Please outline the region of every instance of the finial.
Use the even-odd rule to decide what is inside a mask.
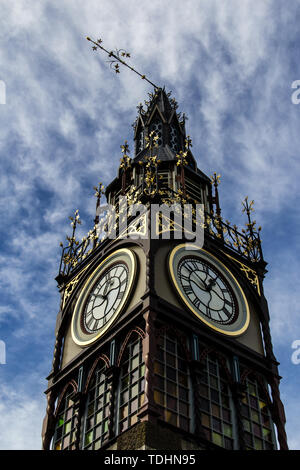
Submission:
[[[68,247],[69,246],[72,249],[74,245],[76,246],[80,243],[76,240],[75,235],[77,225],[81,225],[82,222],[81,222],[78,209],[76,210],[74,214],[74,216],[70,216],[69,219],[70,221],[71,219],[71,225],[73,228],[72,232],[72,236],[66,236],[66,238],[69,243]],[[61,241],[60,245],[62,248],[63,249],[64,249],[63,244]]]
[[[188,152],[190,148],[191,146],[192,148],[192,141],[189,135],[188,135],[185,140],[185,151],[180,150],[178,154],[176,154],[177,161],[176,164],[178,166],[184,166],[188,164]]]
[[[69,219],[70,221],[71,219],[71,225],[73,228],[73,233],[72,237],[74,237],[77,226],[77,225],[81,225],[81,223],[82,223],[80,219],[79,210],[77,209],[74,214],[74,217],[70,216]]]
[[[256,233],[261,231],[261,227],[260,225],[257,229],[256,224],[256,220],[252,221],[251,216],[251,212],[255,211],[254,210],[254,202],[253,200],[249,202],[248,201],[248,196],[246,196],[244,200],[243,202],[242,200],[242,205],[243,207],[242,212],[246,212],[248,219],[248,224],[246,224],[247,229],[251,234]]]
[[[137,107],[139,114],[144,114],[143,104],[141,103],[139,103],[139,105]]]
[[[186,150],[189,150],[190,147],[192,147],[192,141],[189,135],[187,135],[185,141],[185,146]]]
[[[120,147],[122,151],[122,152],[124,155],[128,153],[126,152],[130,153],[129,148],[128,142],[126,139],[124,142],[124,145],[121,145]]]
[[[123,155],[122,158],[120,160],[120,164],[119,168],[125,170],[125,171],[129,168],[131,167],[131,159],[127,153],[130,153],[129,146],[127,140],[125,140],[123,145],[120,146]]]
[[[248,196],[247,195],[242,203],[243,207],[242,212],[246,212],[247,215],[250,216],[250,212],[254,211],[253,204],[254,206],[254,201],[252,200],[249,204],[248,200]]]
[[[85,38],[95,45],[91,47],[95,52],[98,48],[102,50],[108,55],[109,59],[110,66],[116,73],[120,73],[119,63],[125,66],[138,75],[144,80],[150,84],[156,89],[158,88],[155,84],[150,81],[145,75],[140,73],[124,61],[123,58],[130,58],[130,53],[129,53],[123,49],[115,49],[115,51],[109,51],[101,45],[103,42],[101,38],[95,41],[89,37]]]
[[[98,186],[94,186],[93,188],[95,191],[95,197],[97,197],[97,201],[99,201],[101,197],[105,192],[105,188],[103,184],[100,182],[99,181]]]
[[[211,183],[214,184],[215,188],[217,188],[220,183],[221,175],[219,174],[217,175],[215,171],[211,178]]]

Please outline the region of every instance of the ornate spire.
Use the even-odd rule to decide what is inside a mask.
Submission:
[[[157,153],[158,157],[162,162],[167,161],[172,161],[176,162],[177,155],[181,153],[185,153],[186,159],[186,164],[191,163],[193,169],[196,169],[196,164],[190,149],[190,139],[187,149],[186,146],[185,117],[177,112],[178,104],[175,98],[171,98],[171,92],[167,93],[164,88],[154,89],[154,92],[148,93],[149,99],[137,107],[138,113],[135,123],[133,125],[134,129],[135,151],[135,161],[145,160],[149,153],[147,146],[147,136],[154,132],[157,137]]]

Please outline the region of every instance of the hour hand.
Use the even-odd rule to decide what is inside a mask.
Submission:
[[[112,280],[107,281],[103,294],[103,298],[106,298],[108,293],[109,288],[113,285],[114,281],[114,279],[110,279]]]
[[[206,286],[206,288],[209,292],[212,288],[216,283],[216,279],[210,279]]]
[[[103,299],[105,298],[105,296],[101,294],[93,294],[95,293],[91,294],[91,297],[95,297],[95,298],[99,297]]]

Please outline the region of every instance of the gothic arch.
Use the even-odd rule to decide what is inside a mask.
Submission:
[[[88,391],[90,382],[95,371],[100,361],[102,361],[107,369],[108,368],[110,367],[110,361],[108,357],[104,354],[102,354],[95,360],[91,368],[87,378],[84,390],[84,394],[86,394]]]
[[[76,393],[78,389],[78,385],[76,381],[74,380],[70,380],[65,386],[59,396],[55,412],[54,413],[54,417],[57,417],[61,404],[66,394],[67,390],[71,387],[73,388],[73,392]]]
[[[209,354],[214,354],[217,358],[221,365],[226,375],[228,382],[229,385],[232,386],[234,382],[232,375],[230,371],[227,366],[225,357],[221,354],[214,348],[205,348],[201,353],[199,358],[199,362],[203,362]]]
[[[136,334],[142,339],[146,338],[145,337],[145,333],[141,328],[136,326],[136,327],[129,331],[124,341],[121,346],[117,361],[117,366],[120,366],[123,355],[127,345],[132,335]]]
[[[158,335],[162,335],[169,332],[171,333],[178,339],[180,346],[184,352],[186,361],[189,362],[191,361],[191,357],[190,352],[188,349],[184,340],[184,337],[181,332],[180,332],[175,328],[173,326],[165,325],[164,324],[157,332]]]
[[[250,369],[245,369],[241,376],[241,382],[242,384],[246,384],[246,380],[249,376],[250,380],[252,376],[256,380],[260,386],[262,390],[268,406],[272,408],[273,404],[268,391],[263,380],[262,379],[259,374],[258,374],[254,371]]]

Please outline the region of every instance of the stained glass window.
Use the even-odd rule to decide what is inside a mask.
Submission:
[[[265,393],[256,379],[252,377],[248,377],[245,382],[246,389],[242,396],[241,405],[241,410],[243,421],[246,445],[248,450],[269,450],[276,449],[274,435],[273,426],[269,409],[267,403]]]
[[[140,408],[144,401],[144,381],[145,367],[142,355],[142,340],[139,338],[131,341],[127,346],[123,358],[121,367],[120,382],[119,422],[119,432],[123,432],[130,426],[134,424],[138,421],[137,415]]]
[[[169,333],[159,336],[158,343],[158,349],[154,365],[155,375],[155,382],[154,399],[161,411],[162,416],[165,421],[186,431],[190,431],[190,411],[189,388],[189,376],[187,364],[180,344],[177,338]]]
[[[234,438],[232,404],[231,394],[228,385],[226,376],[218,359],[212,355],[207,355],[200,379],[198,387],[200,398],[201,422],[203,429],[208,440],[219,446],[229,449],[234,449]]]
[[[107,379],[105,372],[105,367],[99,367],[94,374],[90,384],[87,398],[84,427],[84,435],[83,448],[89,450],[96,450],[100,448],[108,433],[109,394]]]
[[[70,388],[67,392],[61,403],[58,411],[57,418],[53,440],[53,444],[52,446],[53,450],[75,450],[75,430],[77,422],[77,416],[75,412],[74,403],[73,399],[74,393],[73,389]]]

